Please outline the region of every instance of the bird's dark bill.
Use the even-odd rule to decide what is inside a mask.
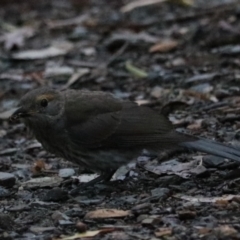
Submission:
[[[22,108],[20,108],[16,110],[9,119],[12,121],[15,121],[19,119],[20,118],[24,118],[30,116],[30,115],[27,111]]]

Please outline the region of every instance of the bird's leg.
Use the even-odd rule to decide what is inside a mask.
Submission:
[[[186,152],[186,149],[174,148],[176,149],[169,149],[159,153],[158,154],[157,159],[158,157],[158,162],[162,162],[167,160],[176,155],[181,153]]]
[[[105,172],[101,174],[101,175],[94,179],[88,182],[83,184],[83,185],[76,188],[70,191],[70,195],[74,195],[78,193],[81,190],[83,190],[88,187],[100,182],[105,182],[109,181],[112,177],[116,170],[112,171],[111,171],[107,173]]]

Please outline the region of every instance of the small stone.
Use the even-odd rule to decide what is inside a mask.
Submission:
[[[16,180],[14,175],[9,173],[4,172],[0,172],[0,185],[6,187],[13,187],[15,183]]]
[[[56,207],[54,208],[59,207],[59,204],[58,203],[50,202],[36,201],[33,202],[29,204],[31,207],[38,207],[45,208]]]
[[[179,219],[182,220],[191,219],[195,218],[197,214],[195,213],[197,212],[191,211],[179,211],[178,214]]]
[[[150,94],[152,97],[157,98],[161,97],[163,93],[163,91],[164,91],[162,87],[156,86],[152,89],[152,90]]]
[[[170,192],[171,191],[167,188],[157,188],[152,190],[151,189],[151,193],[153,197],[164,198],[162,197],[167,197],[167,196]]]
[[[48,202],[52,201],[55,202],[62,201],[68,199],[68,193],[65,191],[59,188],[56,188],[49,190],[43,198],[42,200]]]
[[[6,189],[0,186],[0,198],[6,197],[11,195],[11,193]]]
[[[1,213],[0,216],[0,228],[4,230],[13,230],[14,228],[14,222],[10,217],[9,215]]]
[[[183,66],[187,63],[186,62],[183,58],[179,57],[180,58],[176,58],[171,61],[171,65],[175,67]]]
[[[4,130],[0,130],[0,138],[4,137],[7,133],[8,132]]]
[[[58,222],[60,224],[59,222],[62,220],[65,221],[69,221],[69,217],[65,215],[66,214],[59,212],[61,211],[56,211],[51,215],[53,216],[51,216],[54,222],[57,223]],[[64,225],[63,221],[62,224]]]
[[[152,206],[150,203],[142,203],[144,204],[140,204],[135,206],[131,209],[134,214],[139,214],[148,213]]]
[[[82,218],[85,214],[81,208],[73,208],[68,210],[64,213],[68,216],[71,217],[77,217]]]
[[[79,231],[77,232],[83,233],[81,232],[86,232],[88,227],[87,226],[85,223],[79,221],[79,222],[76,223],[76,229]]]
[[[60,220],[58,221],[59,225],[64,226],[69,226],[74,225],[74,223],[68,220]]]
[[[57,66],[53,67],[49,67],[45,70],[44,75],[45,78],[57,77],[66,76],[70,76],[74,73],[74,69],[70,67],[66,66]]]
[[[0,152],[0,156],[10,156],[14,155],[17,151],[17,148],[7,148],[9,149],[5,149],[1,151]]]
[[[38,233],[37,234],[45,232],[52,232],[57,228],[53,227],[43,227],[35,226],[31,226],[29,230],[34,233]]]
[[[211,155],[207,155],[203,157],[203,164],[207,167],[211,167],[215,168],[225,163],[225,162],[224,158],[216,156]]]
[[[189,171],[197,177],[206,177],[210,175],[210,172],[202,165],[200,165],[196,167],[190,170],[192,171]]]
[[[145,214],[141,214],[143,215],[139,215],[137,219],[137,222],[141,222],[145,219],[149,218],[149,215]]]
[[[147,218],[142,221],[142,225],[145,226],[150,226],[158,224],[162,222],[161,218],[160,216],[152,215],[153,216],[149,216],[149,218]]]
[[[59,177],[65,178],[69,178],[71,177],[75,174],[75,170],[71,168],[66,168],[64,169],[60,169],[59,171],[59,175],[58,173]]]

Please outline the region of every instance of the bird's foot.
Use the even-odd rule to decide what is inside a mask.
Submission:
[[[96,178],[86,183],[85,183],[78,187],[73,189],[74,190],[71,190],[69,194],[73,196],[78,194],[79,192],[100,182],[108,182],[112,177],[115,172],[116,171],[112,171],[108,173],[102,174]]]

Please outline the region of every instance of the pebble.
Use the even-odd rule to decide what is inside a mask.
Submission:
[[[150,224],[150,226],[158,224],[162,222],[161,217],[156,215],[151,215],[153,216],[148,216],[150,217],[143,220],[142,221],[142,225],[145,226],[149,226]]]
[[[76,223],[76,229],[79,231],[77,232],[83,233],[81,232],[86,232],[88,227],[87,226],[85,223],[79,221],[79,222]]]
[[[56,188],[49,190],[43,198],[42,200],[48,202],[54,201],[53,202],[63,201],[67,199],[68,199],[68,193],[65,191],[59,188]]]
[[[67,220],[60,220],[58,221],[59,225],[64,226],[70,226],[75,224],[71,221]]]
[[[14,228],[14,222],[10,217],[9,215],[1,213],[0,216],[0,228],[4,230],[13,230]]]
[[[152,97],[156,98],[160,98],[162,96],[163,92],[164,91],[162,87],[156,86],[152,89],[152,90],[150,94]]]
[[[0,186],[0,198],[3,198],[11,195],[11,193],[6,189]]]
[[[224,158],[216,156],[211,155],[207,155],[203,157],[203,164],[207,167],[217,167],[225,163],[225,162]]]
[[[64,213],[68,216],[71,217],[78,217],[80,218],[84,216],[85,215],[84,211],[80,208],[73,208],[68,210]]]
[[[139,204],[133,207],[131,210],[134,214],[142,214],[147,213],[151,210],[152,206],[150,203],[141,203],[143,204]]]
[[[65,178],[69,178],[75,174],[75,170],[71,168],[67,168],[63,169],[60,169],[59,171],[59,175],[58,173],[59,177]]]
[[[185,210],[187,211],[180,211],[178,212],[178,216],[180,220],[192,219],[195,218],[197,214],[195,213],[197,212],[191,211]]]
[[[170,192],[171,191],[167,188],[156,188],[152,190],[151,189],[151,193],[153,197],[155,197],[162,198],[167,196]]]
[[[13,187],[16,181],[15,176],[13,174],[4,172],[0,172],[0,186],[9,187]]]

